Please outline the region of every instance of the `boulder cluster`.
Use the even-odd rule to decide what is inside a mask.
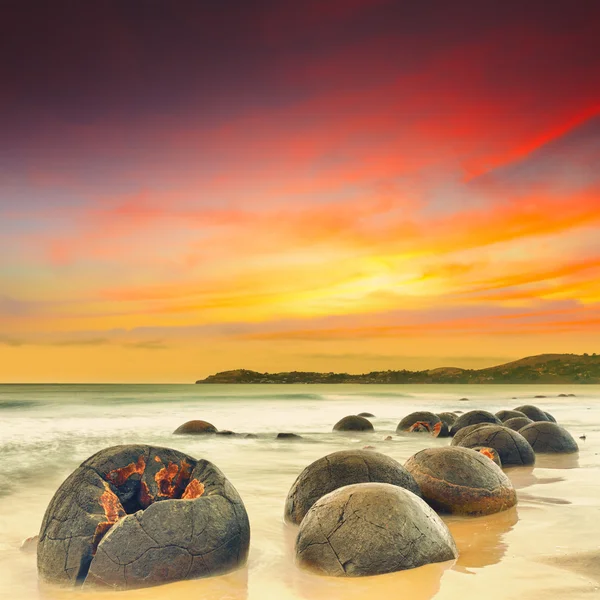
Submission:
[[[297,564],[328,576],[363,576],[387,573],[455,559],[459,551],[440,513],[472,517],[505,511],[517,505],[517,494],[503,467],[534,465],[536,453],[571,453],[579,451],[574,438],[547,412],[535,406],[525,405],[493,413],[481,410],[434,413],[424,410],[409,414],[397,424],[396,435],[428,434],[437,438],[451,437],[451,444],[419,451],[402,464],[368,446],[369,450],[345,450],[326,455],[306,467],[297,477],[286,497],[284,519],[299,528],[295,547]],[[238,568],[246,562],[251,536],[246,508],[234,487],[214,464],[168,448],[137,445],[111,446],[87,459],[58,488],[45,513],[37,543],[38,572],[45,581],[76,586],[99,585],[116,589],[138,588],[178,580],[212,576]],[[344,417],[333,426],[333,432],[373,433],[372,412]],[[239,435],[227,430],[221,431],[204,420],[186,422],[173,433],[179,435]],[[277,434],[278,440],[304,440],[292,431]]]

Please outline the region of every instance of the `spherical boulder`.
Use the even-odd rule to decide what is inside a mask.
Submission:
[[[534,422],[543,421],[549,421],[548,417],[547,417],[545,412],[538,407],[533,405],[524,405],[514,409],[523,413]]]
[[[571,453],[578,452],[579,448],[575,440],[567,430],[552,422],[535,422],[523,428],[519,432],[530,444],[536,453]]]
[[[491,424],[485,422],[483,423],[476,423],[462,428],[455,434],[453,438],[452,445],[458,445],[461,440],[467,435],[473,431],[477,429]]]
[[[302,436],[294,433],[286,432],[282,432],[277,434],[276,439],[283,440],[281,439],[288,440],[292,440],[294,441],[304,439]]]
[[[296,479],[289,492],[286,500],[284,514],[285,520],[298,525],[315,502],[323,496],[341,487],[353,484],[375,482],[392,484],[406,489],[420,496],[420,490],[414,479],[401,464],[390,457],[377,452],[358,450],[345,450],[332,453],[319,459],[306,467]]]
[[[406,462],[405,467],[413,476],[421,489],[424,498],[435,510],[448,513],[477,516],[495,513],[510,508],[516,504],[517,498],[515,490],[509,479],[490,458],[475,450],[453,446],[439,448],[431,448],[418,452]]]
[[[429,433],[437,437],[446,437],[448,434],[448,428],[438,415],[428,411],[418,411],[409,414],[401,420],[396,429],[396,433],[407,432],[424,432]]]
[[[544,413],[549,421],[555,423],[557,423],[557,421],[555,417],[550,413],[546,411],[544,411]]]
[[[374,431],[374,428],[370,421],[363,417],[355,415],[351,415],[343,418],[334,425],[333,431]]]
[[[481,410],[472,410],[461,415],[456,421],[452,427],[451,434],[454,436],[461,429],[467,426],[475,424],[486,423],[500,425],[501,421],[493,414],[487,411]]]
[[[490,447],[485,447],[479,446],[472,449],[493,461],[498,467],[502,468],[502,464],[498,452],[494,449]]]
[[[452,444],[467,448],[482,447],[490,447],[496,450],[504,467],[512,465],[533,465],[535,462],[535,454],[531,446],[524,437],[517,432],[503,426],[491,425],[486,425],[476,429],[461,439],[456,444],[456,438],[452,440]]]
[[[38,548],[38,571],[42,579],[50,582],[74,585],[100,585],[121,589],[143,587],[177,580],[197,578],[226,572],[244,564],[248,554],[250,531],[245,507],[236,490],[217,467],[205,460],[197,460],[173,449],[140,445],[126,445],[107,448],[84,461],[57,490],[46,511],[41,527]]]
[[[458,417],[458,415],[452,412],[441,412],[443,413],[438,413],[437,416],[445,423],[449,430],[450,430],[453,424],[454,424]]]
[[[189,434],[193,435],[210,434],[215,434],[218,430],[211,424],[205,421],[201,420],[193,420],[185,423],[178,427],[173,433],[176,434]]]
[[[455,543],[447,527],[434,511],[420,498],[408,490],[386,483],[361,483],[340,488],[324,496],[314,504],[302,521],[296,542],[296,560],[299,565],[329,576],[351,577],[375,575],[419,567],[426,564],[454,560],[458,555]]]
[[[515,431],[517,431],[530,424],[534,422],[527,417],[518,417],[516,418],[509,419],[503,423],[504,426],[509,428]]]
[[[362,412],[357,415],[358,416],[368,418],[374,418],[375,416],[374,414],[367,412]]]
[[[500,410],[494,415],[503,423],[512,418],[525,417],[527,416],[523,413],[516,410]]]

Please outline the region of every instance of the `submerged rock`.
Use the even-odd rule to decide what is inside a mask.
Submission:
[[[577,443],[571,434],[565,429],[552,422],[535,422],[524,427],[519,432],[530,444],[536,453],[573,453],[579,450]]]
[[[531,446],[525,438],[517,432],[512,430],[507,427],[494,425],[484,425],[471,432],[458,441],[455,437],[451,444],[467,448],[482,447],[490,447],[497,451],[503,466],[516,465],[533,465],[535,462],[535,454]]]
[[[300,435],[293,433],[286,432],[282,432],[277,434],[276,439],[299,440],[304,438]]]
[[[173,433],[176,434],[191,434],[195,435],[202,434],[214,434],[218,432],[215,426],[205,421],[201,420],[193,420],[185,423],[176,429]]]
[[[446,525],[423,500],[411,492],[393,485],[382,483],[361,483],[340,488],[324,496],[314,504],[302,521],[296,542],[296,561],[302,566],[329,576],[368,576],[415,568],[426,564],[451,560],[457,557],[458,553],[453,539]]]
[[[510,508],[516,504],[517,498],[515,490],[509,479],[490,458],[472,449],[451,446],[442,448],[430,448],[417,453],[406,462],[405,466],[418,483],[424,498],[434,509],[442,512],[475,516],[496,513]]]
[[[367,412],[362,412],[357,414],[359,415],[357,416],[369,418],[374,418],[375,416],[374,414]]]
[[[197,460],[173,449],[138,445],[126,445],[105,449],[83,462],[59,488],[50,502],[43,520],[38,547],[38,571],[41,578],[49,582],[76,585],[98,584],[119,589],[142,587],[183,579],[197,578],[226,572],[244,564],[248,553],[250,530],[245,507],[236,490],[216,466],[205,460]]]
[[[376,482],[392,484],[406,489],[420,496],[419,487],[413,478],[402,465],[390,457],[377,452],[358,450],[346,450],[333,453],[317,460],[305,468],[293,484],[286,499],[284,515],[285,520],[299,525],[308,511],[319,498],[339,488],[350,484]]]
[[[437,415],[446,425],[449,430],[450,430],[452,426],[458,418],[458,414],[456,414],[453,412],[441,412],[443,413],[438,413]]]
[[[501,410],[494,415],[503,423],[512,418],[526,417],[526,415],[518,410]]]
[[[370,421],[363,417],[355,415],[351,415],[343,418],[334,425],[333,431],[374,431],[374,428]]]

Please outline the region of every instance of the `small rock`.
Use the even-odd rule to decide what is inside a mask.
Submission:
[[[20,547],[21,551],[28,554],[33,554],[37,552],[37,544],[39,539],[39,535],[35,535],[27,538],[23,541]]]
[[[336,423],[333,428],[333,431],[374,431],[374,427],[366,418],[355,415],[351,415],[345,417]]]
[[[282,433],[278,433],[276,439],[283,439],[294,440],[303,439],[303,437],[297,434],[293,433],[284,432]]]
[[[360,414],[359,412],[357,416],[370,418],[374,418],[375,416],[374,414],[367,412],[361,412]]]

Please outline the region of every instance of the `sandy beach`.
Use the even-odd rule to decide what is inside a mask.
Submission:
[[[600,386],[449,386],[212,386],[208,388],[196,386],[0,386],[0,582],[0,597],[13,599],[144,598],[160,599],[193,596],[211,600],[307,599],[316,600],[405,597],[417,600],[475,598],[542,600],[551,596],[584,600],[595,597],[600,589]],[[341,580],[309,574],[294,565],[294,541],[297,528],[283,523],[283,506],[288,490],[299,472],[315,459],[337,450],[369,445],[403,463],[421,448],[449,444],[449,440],[416,434],[400,436],[393,433],[400,418],[421,407],[432,411],[513,408],[536,395],[548,396],[534,402],[553,414],[573,435],[580,445],[579,455],[538,455],[536,466],[505,469],[519,494],[516,508],[483,518],[445,517],[461,555],[454,561],[382,576]],[[212,461],[222,469],[243,498],[251,521],[251,549],[247,567],[224,576],[120,593],[62,590],[38,584],[35,555],[19,550],[22,540],[37,533],[45,509],[56,488],[80,462],[99,449],[115,444],[141,442],[171,447]],[[222,429],[257,433],[258,439],[172,436],[171,431],[190,418],[205,418]],[[331,434],[331,427],[339,418],[365,410],[374,413],[375,434]],[[302,434],[302,442],[275,441],[275,434],[284,431]],[[557,398],[561,392],[577,394],[571,398]]]

